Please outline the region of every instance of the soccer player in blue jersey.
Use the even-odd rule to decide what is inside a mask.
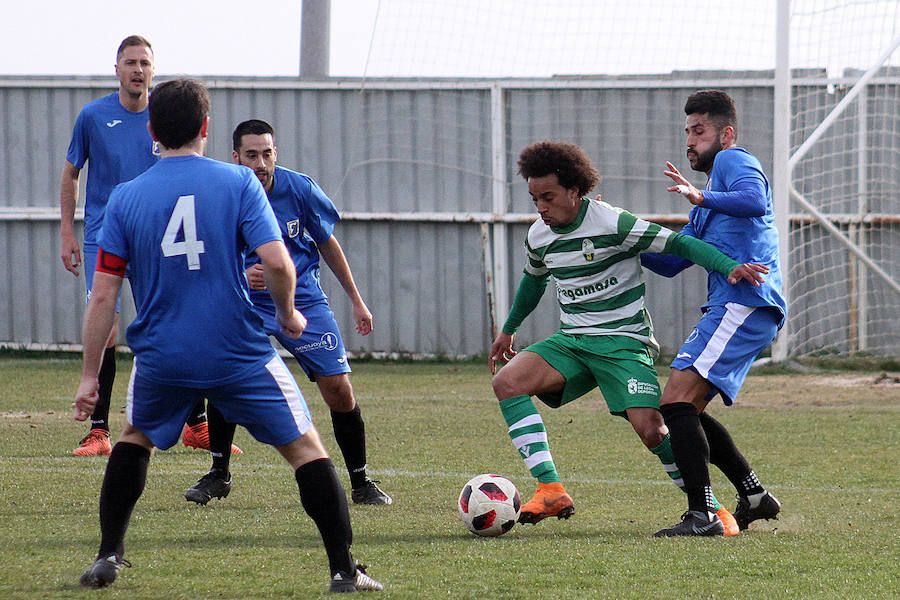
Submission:
[[[154,55],[150,42],[141,36],[133,35],[123,39],[117,51],[116,74],[119,80],[119,90],[89,103],[80,111],[75,124],[63,169],[60,188],[61,226],[61,258],[66,269],[78,277],[82,258],[74,233],[75,208],[78,198],[80,171],[89,162],[84,209],[84,258],[87,300],[91,295],[97,251],[97,237],[101,227],[109,194],[116,185],[134,178],[156,163],[159,158],[159,152],[147,130],[149,93],[154,73]],[[109,454],[111,450],[108,421],[112,389],[116,373],[115,352],[118,324],[117,318],[111,328],[100,372],[99,400],[92,415],[90,431],[73,452],[77,456]],[[206,425],[201,404],[190,416],[188,423],[205,435]],[[185,442],[195,431],[186,429]]]
[[[670,432],[672,448],[684,482],[689,504],[680,523],[656,532],[657,537],[720,535],[724,529],[712,509],[709,463],[715,464],[729,479],[738,491],[738,505],[733,514],[742,531],[754,520],[776,518],[781,503],[765,489],[723,425],[706,412],[707,405],[718,394],[727,406],[733,403],[755,358],[772,343],[786,316],[786,304],[782,295],[777,232],[774,222],[771,188],[757,158],[737,145],[737,112],[732,98],[722,90],[701,90],[691,95],[685,104],[687,157],[693,170],[704,172],[709,177],[703,191],[692,186],[670,162],[665,173],[676,184],[666,189],[682,194],[693,206],[682,233],[705,241],[739,261],[758,263],[768,267],[768,278],[760,285],[728,285],[720,273],[708,272],[708,296],[701,319],[685,341],[671,365],[671,374],[662,393],[661,410]],[[657,273],[671,277],[694,263],[677,257],[645,253],[641,263]]]
[[[132,511],[144,488],[152,447],[168,448],[177,442],[185,419],[198,399],[206,397],[229,421],[242,424],[260,441],[275,446],[293,468],[303,507],[316,524],[323,539],[331,571],[330,591],[380,590],[384,587],[357,567],[350,552],[352,533],[346,496],[295,381],[265,335],[261,318],[253,310],[243,269],[246,255],[254,251],[263,264],[266,286],[273,299],[275,318],[282,333],[296,339],[307,323],[293,305],[295,270],[262,186],[250,170],[202,157],[208,128],[209,96],[204,85],[189,79],[177,79],[158,86],[149,102],[150,132],[160,145],[163,160],[135,179],[117,187],[111,195],[99,240],[94,289],[83,324],[84,359],[82,377],[74,403],[75,419],[85,420],[96,404],[101,356],[115,317],[116,300],[127,268],[138,314],[126,333],[135,357],[127,403],[127,425],[109,457],[100,496],[101,540],[97,558],[81,577],[83,587],[105,587],[113,582],[124,565],[124,537]],[[204,339],[203,352],[197,352],[197,337]]]
[[[332,230],[340,218],[334,205],[321,188],[308,176],[276,165],[277,154],[273,127],[264,121],[254,119],[240,123],[233,132],[233,162],[251,168],[262,183],[280,226],[283,239],[296,267],[297,281],[294,305],[307,319],[307,326],[299,340],[288,338],[278,331],[272,298],[266,291],[263,266],[255,255],[248,258],[246,273],[251,291],[250,296],[256,311],[263,319],[266,331],[294,356],[311,381],[315,381],[324,400],[330,409],[335,438],[342,452],[351,483],[351,498],[354,503],[376,505],[391,504],[393,499],[366,475],[367,463],[365,428],[349,377],[350,369],[340,332],[319,280],[319,254],[338,279],[351,302],[357,332],[365,336],[373,330],[372,316],[357,288],[345,255]],[[185,493],[186,499],[205,505],[213,497],[224,498],[231,490],[228,447],[232,444],[235,426],[224,421],[214,407],[208,410],[213,468]]]

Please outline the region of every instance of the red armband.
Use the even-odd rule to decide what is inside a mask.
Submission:
[[[113,254],[107,253],[101,248],[98,249],[97,260],[95,267],[95,272],[101,272],[120,277],[124,277],[126,272],[127,262],[126,260]]]

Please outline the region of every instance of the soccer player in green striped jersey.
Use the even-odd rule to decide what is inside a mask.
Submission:
[[[659,409],[661,391],[653,364],[658,348],[644,300],[645,290],[639,256],[641,252],[672,253],[726,276],[731,284],[744,280],[756,286],[762,281],[766,266],[738,263],[710,245],[638,218],[626,211],[586,197],[600,177],[581,148],[573,144],[544,140],[524,148],[517,163],[540,217],[530,228],[525,241],[527,258],[524,272],[507,319],[489,352],[489,367],[494,374],[493,387],[513,442],[539,486],[535,496],[521,508],[520,523],[535,523],[547,517],[570,518],[575,505],[563,486],[550,451],[546,428],[530,396],[535,395],[551,408],[557,408],[599,387],[611,414],[627,419],[645,446],[658,456],[671,479],[682,486],[669,441],[668,433]],[[515,333],[525,317],[535,309],[552,276],[560,308],[561,327],[558,332],[518,353],[512,348]],[[500,361],[509,363],[497,370]]]

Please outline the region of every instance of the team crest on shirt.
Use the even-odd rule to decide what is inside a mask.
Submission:
[[[582,251],[583,255],[588,262],[593,261],[595,254],[595,248],[593,242],[589,239],[584,239],[582,242]]]
[[[298,237],[300,230],[300,225],[299,220],[294,220],[286,222],[288,234],[290,238]]]
[[[151,153],[155,156],[161,156],[160,148],[159,143],[158,141],[153,141],[152,144],[151,149]]]

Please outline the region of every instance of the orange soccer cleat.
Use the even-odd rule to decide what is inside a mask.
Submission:
[[[726,536],[735,536],[739,534],[740,530],[737,522],[734,516],[723,506],[716,512],[723,524],[725,529],[724,534]]]
[[[109,438],[109,431],[98,428],[92,428],[87,436],[86,436],[79,442],[80,446],[72,451],[73,455],[78,456],[111,455],[111,444]]]
[[[557,482],[551,483],[539,483],[537,491],[530,501],[522,506],[518,521],[522,523],[530,523],[535,524],[545,518],[555,516],[559,519],[567,519],[573,515],[575,511],[572,499],[567,493],[562,484]]]
[[[192,426],[185,425],[182,434],[182,441],[185,446],[205,450],[210,450],[208,423],[207,421],[203,421]],[[231,454],[243,454],[242,450],[232,443],[231,448]]]

